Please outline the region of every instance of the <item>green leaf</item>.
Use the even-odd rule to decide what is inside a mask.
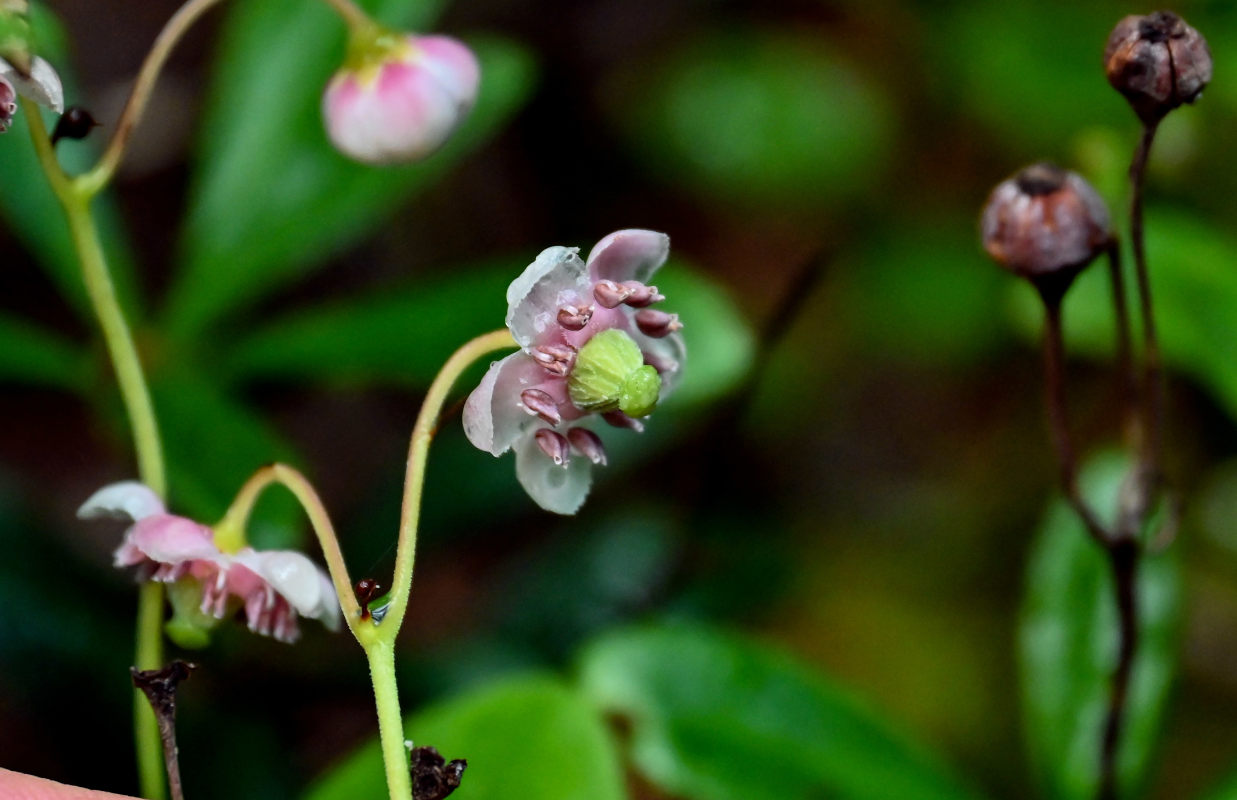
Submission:
[[[846,691],[784,653],[750,641],[695,627],[668,627],[629,630],[604,636],[584,651],[579,678],[586,694],[606,712],[622,715],[631,726],[630,756],[637,770],[667,793],[690,800],[777,800],[824,797],[846,800],[918,800],[975,797],[932,757]]]
[[[1237,769],[1228,774],[1216,785],[1209,791],[1200,797],[1203,800],[1237,800]]]
[[[1117,614],[1108,560],[1064,501],[1056,500],[1048,510],[1031,558],[1020,622],[1019,647],[1025,732],[1033,766],[1049,797],[1070,800],[1094,797],[1098,783],[1100,745],[1118,642]],[[1181,611],[1180,580],[1176,558],[1167,554],[1150,554],[1140,562],[1138,582],[1139,645],[1134,664],[1118,767],[1122,796],[1134,796],[1145,779],[1175,668],[1177,631]],[[1082,475],[1083,493],[1101,513],[1114,509],[1125,463],[1121,457],[1107,456],[1095,459]]]
[[[1233,418],[1237,418],[1237,361],[1221,343],[1237,341],[1237,273],[1231,266],[1237,262],[1237,239],[1180,211],[1161,207],[1146,212],[1147,254],[1159,335],[1166,364],[1189,374],[1214,392]],[[1113,323],[1110,288],[1105,264],[1097,262],[1080,278],[1065,300],[1064,315],[1066,345],[1072,351],[1104,356],[1111,352]],[[1024,332],[1037,337],[1042,325],[1042,311],[1034,295],[1023,286],[1016,286],[1010,308]],[[1133,279],[1130,271],[1126,287],[1132,287]]]
[[[242,484],[256,469],[275,461],[296,462],[292,448],[263,419],[200,376],[183,368],[171,374],[158,374],[151,387],[163,439],[169,474],[171,504],[176,510],[208,523],[219,520]],[[251,543],[262,549],[295,547],[300,541],[302,514],[293,497],[281,491],[271,490],[262,498],[254,512],[249,529]]]
[[[43,172],[31,142],[25,107],[13,119],[13,125],[0,141],[0,216],[48,274],[64,297],[84,318],[94,320],[86,296],[79,265],[64,214]],[[93,209],[115,288],[122,305],[131,316],[136,306],[137,293],[132,256],[114,202],[106,195],[95,199]],[[32,20],[38,38],[39,52],[56,67],[65,85],[65,93],[70,103],[78,96],[68,61],[66,34],[55,16],[41,4],[32,4]],[[64,140],[57,148],[62,165],[71,175],[93,166],[99,143],[97,136],[87,143]],[[49,131],[56,121],[54,115],[43,112]]]
[[[88,356],[78,345],[24,321],[0,315],[0,376],[0,380],[44,385],[76,392],[84,389],[90,368]]]
[[[409,717],[404,728],[416,745],[434,745],[446,759],[466,758],[469,763],[460,788],[452,795],[453,800],[507,800],[523,797],[545,800],[619,800],[625,797],[621,770],[614,745],[600,717],[580,694],[551,677],[531,676],[510,679],[442,702]],[[376,739],[335,767],[309,790],[306,800],[346,800],[387,795],[380,751]]]
[[[511,42],[495,39],[469,39],[482,65],[482,83],[478,103],[465,123],[443,150],[421,163],[380,169],[351,162],[334,151],[326,138],[320,116],[321,91],[342,60],[345,30],[325,4],[291,0],[267,0],[236,5],[226,27],[218,60],[220,66],[205,119],[197,183],[193,191],[182,246],[185,265],[171,289],[166,319],[172,337],[188,341],[219,317],[293,281],[385,222],[412,193],[423,190],[499,129],[529,93],[534,71],[530,55]],[[426,25],[437,8],[401,0],[382,0],[378,16],[387,23]]]
[[[608,92],[609,116],[652,172],[676,184],[684,182],[710,198],[720,194],[732,201],[794,210],[798,204],[843,199],[867,187],[885,162],[894,133],[888,102],[860,70],[830,52],[824,40],[775,31],[709,33],[647,64],[624,65]]]

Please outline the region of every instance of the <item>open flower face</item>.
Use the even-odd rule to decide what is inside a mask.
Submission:
[[[468,113],[475,100],[479,84],[479,66],[470,49],[450,37],[379,34],[354,43],[347,65],[336,73],[328,85],[323,98],[323,114],[328,136],[338,150],[359,161],[377,165],[425,158],[440,147]]]
[[[114,556],[115,567],[137,566],[141,578],[167,583],[183,582],[200,587],[200,612],[220,620],[238,606],[243,607],[250,630],[288,642],[298,639],[297,615],[317,618],[334,631],[340,623],[339,606],[330,579],[305,556],[293,551],[257,551],[247,547],[225,554],[216,544],[213,529],[187,518],[168,513],[158,495],[140,482],[123,482],[104,487],[90,497],[77,513],[81,519],[116,518],[132,522]]]
[[[592,465],[605,465],[606,454],[597,429],[598,419],[617,427],[643,430],[641,420],[672,390],[680,372],[685,353],[677,317],[653,307],[665,298],[647,281],[668,257],[669,239],[664,234],[643,230],[622,230],[605,237],[583,261],[576,248],[552,247],[545,250],[509,287],[507,325],[521,350],[493,364],[464,407],[464,428],[471,443],[497,456],[514,449],[518,478],[531,497],[545,509],[562,514],[574,514],[588,494]]]

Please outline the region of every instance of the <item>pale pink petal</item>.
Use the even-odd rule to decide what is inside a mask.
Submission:
[[[615,232],[602,239],[590,252],[587,262],[590,277],[595,281],[606,279],[620,282],[629,280],[646,282],[667,259],[669,251],[669,237],[662,233],[639,229],[627,229]]]
[[[56,113],[62,113],[64,109],[63,98],[63,90],[60,78],[53,67],[43,59],[36,56],[31,59],[29,79],[22,75],[5,59],[0,58],[0,78],[4,78],[12,84],[19,94],[49,108]]]
[[[565,304],[590,304],[592,286],[585,263],[578,257],[578,249],[558,246],[545,249],[510,285],[507,291],[508,310],[506,323],[516,341],[524,348],[530,347],[540,335],[552,326],[557,326],[557,312]]]
[[[524,489],[535,502],[544,509],[559,514],[572,515],[580,508],[587,496],[591,482],[592,461],[582,456],[572,458],[564,465],[555,464],[542,450],[531,433],[515,445],[517,478]]]
[[[419,55],[420,62],[439,82],[448,92],[459,106],[464,109],[471,108],[475,101],[480,81],[480,67],[473,52],[461,42],[451,37],[437,35],[433,36],[414,37],[413,45]]]
[[[143,484],[135,481],[126,481],[108,485],[95,492],[76,512],[79,519],[118,519],[136,521],[154,515],[167,513],[164,504],[155,492]]]
[[[524,430],[537,421],[520,402],[520,395],[527,388],[550,389],[555,399],[565,400],[565,383],[556,388],[547,384],[547,375],[544,369],[523,352],[516,352],[492,364],[482,381],[467,399],[463,414],[463,422],[466,435],[473,445],[496,456],[503,454],[523,435]]]
[[[214,543],[211,529],[184,517],[167,514],[159,514],[141,519],[131,527],[126,535],[126,541],[130,542],[150,560],[162,564],[174,564],[195,560],[215,561],[223,556]]]

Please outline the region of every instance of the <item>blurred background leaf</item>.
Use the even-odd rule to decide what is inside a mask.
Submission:
[[[80,391],[86,386],[89,362],[86,352],[75,343],[66,340],[58,335],[20,320],[0,314],[0,340],[6,344],[0,351],[0,381],[46,386],[71,391]]]
[[[1064,501],[1057,499],[1046,515],[1030,562],[1020,628],[1019,647],[1025,732],[1036,776],[1051,799],[1070,800],[1094,797],[1099,777],[1099,749],[1118,644],[1118,621],[1108,560]],[[1119,783],[1126,796],[1138,796],[1146,781],[1177,662],[1182,605],[1179,566],[1175,555],[1150,553],[1141,562],[1138,578],[1139,641],[1132,673],[1118,764]],[[1096,458],[1085,468],[1081,478],[1083,493],[1103,518],[1112,518],[1126,462],[1121,456],[1109,455]]]
[[[470,37],[484,74],[476,108],[444,149],[423,163],[382,168],[357,164],[336,153],[325,136],[320,111],[322,89],[343,58],[345,31],[327,5],[296,0],[274,0],[236,5],[225,31],[198,159],[198,170],[181,247],[184,263],[170,292],[164,320],[170,336],[185,346],[219,318],[323,265],[329,257],[385,223],[413,193],[424,189],[494,134],[524,101],[532,87],[534,72],[531,55],[509,40]],[[392,25],[423,29],[437,13],[437,5],[391,0],[366,4],[379,7],[377,17]]]
[[[460,788],[452,795],[463,800],[509,800],[515,796],[545,800],[620,800],[626,796],[615,746],[600,717],[580,694],[552,676],[532,675],[498,681],[484,689],[470,692],[427,708],[407,719],[406,732],[416,746],[434,745],[446,759],[466,758],[469,763]],[[307,793],[307,800],[338,800],[382,796],[386,789],[381,756],[376,739],[336,767]]]
[[[607,634],[586,648],[580,660],[580,683],[591,700],[607,713],[619,716],[630,729],[630,759],[643,776],[672,795],[693,800],[755,800],[826,796],[847,800],[975,798],[971,791],[955,781],[927,750],[910,742],[853,695],[775,649],[703,628],[678,627],[627,629]]]

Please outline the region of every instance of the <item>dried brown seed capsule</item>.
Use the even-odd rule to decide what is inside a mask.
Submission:
[[[1058,276],[1067,283],[1108,246],[1111,238],[1108,209],[1095,190],[1079,175],[1048,163],[1036,163],[996,186],[982,213],[981,230],[984,248],[997,263],[1015,273],[1037,283]]]
[[[1156,122],[1176,107],[1196,100],[1212,77],[1212,59],[1205,39],[1173,12],[1160,11],[1144,16],[1131,15],[1122,19],[1110,34],[1104,54],[1105,71],[1110,84],[1124,95],[1140,118],[1147,124]]]

